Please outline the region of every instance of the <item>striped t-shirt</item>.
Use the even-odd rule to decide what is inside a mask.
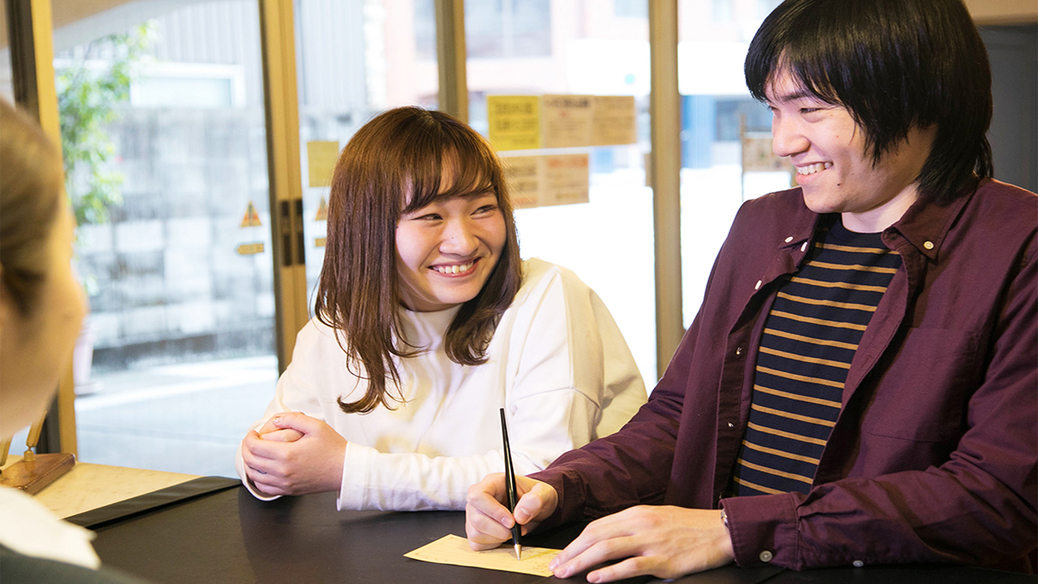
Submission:
[[[840,411],[843,387],[851,362],[863,333],[901,261],[899,254],[885,247],[878,233],[868,234],[850,232],[838,221],[817,239],[802,269],[782,283],[767,319],[757,360],[749,421],[734,470],[731,490],[734,495],[753,495],[809,491],[821,454]]]

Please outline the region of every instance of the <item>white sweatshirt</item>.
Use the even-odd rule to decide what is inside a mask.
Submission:
[[[298,411],[327,422],[348,441],[338,505],[339,509],[415,510],[464,508],[467,488],[490,473],[504,471],[499,407],[505,407],[515,473],[522,475],[541,470],[562,453],[619,429],[647,399],[645,387],[629,350],[615,322],[598,296],[569,270],[533,258],[523,263],[523,284],[511,306],[504,313],[487,351],[488,361],[481,366],[462,366],[447,359],[442,338],[458,307],[438,312],[402,311],[405,339],[427,350],[414,357],[397,360],[405,402],[392,410],[382,407],[366,414],[343,414],[336,401],[341,396],[347,402],[356,400],[366,391],[366,381],[351,373],[333,330],[312,319],[298,334],[292,361],[277,384],[276,395],[255,429],[279,412]],[[264,500],[276,498],[259,493],[244,474],[244,463],[239,449],[236,464],[239,475],[253,494]]]

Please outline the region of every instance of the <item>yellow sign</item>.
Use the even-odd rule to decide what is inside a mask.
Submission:
[[[539,100],[538,96],[492,96],[487,97],[489,139],[494,147],[500,151],[535,149],[541,147],[541,130]]]
[[[240,255],[251,255],[261,253],[264,251],[264,243],[260,242],[261,243],[241,244],[236,248],[236,252]]]
[[[251,201],[248,204],[247,209],[239,226],[243,228],[248,227],[262,226],[257,210]]]
[[[335,141],[308,141],[307,146],[307,152],[310,187],[327,187],[331,185],[331,181],[339,153],[339,143]]]

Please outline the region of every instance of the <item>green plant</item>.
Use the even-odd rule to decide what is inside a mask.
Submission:
[[[60,68],[56,75],[62,146],[66,178],[66,189],[79,225],[108,222],[110,206],[123,203],[120,188],[124,179],[121,173],[111,168],[111,161],[115,154],[115,148],[108,132],[108,125],[118,119],[121,106],[127,102],[136,63],[146,55],[154,25],[146,23],[125,34],[109,35],[89,44],[81,58],[69,66]],[[103,51],[105,55],[104,61],[98,57]]]

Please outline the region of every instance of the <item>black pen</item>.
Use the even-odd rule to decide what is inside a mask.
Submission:
[[[510,448],[505,417],[505,412],[504,408],[500,408],[500,415],[503,443],[508,506],[509,511],[513,513],[517,502],[517,488],[515,475],[511,457]],[[518,523],[514,523],[511,529],[517,560],[521,560],[521,546],[519,542],[521,528]]]

